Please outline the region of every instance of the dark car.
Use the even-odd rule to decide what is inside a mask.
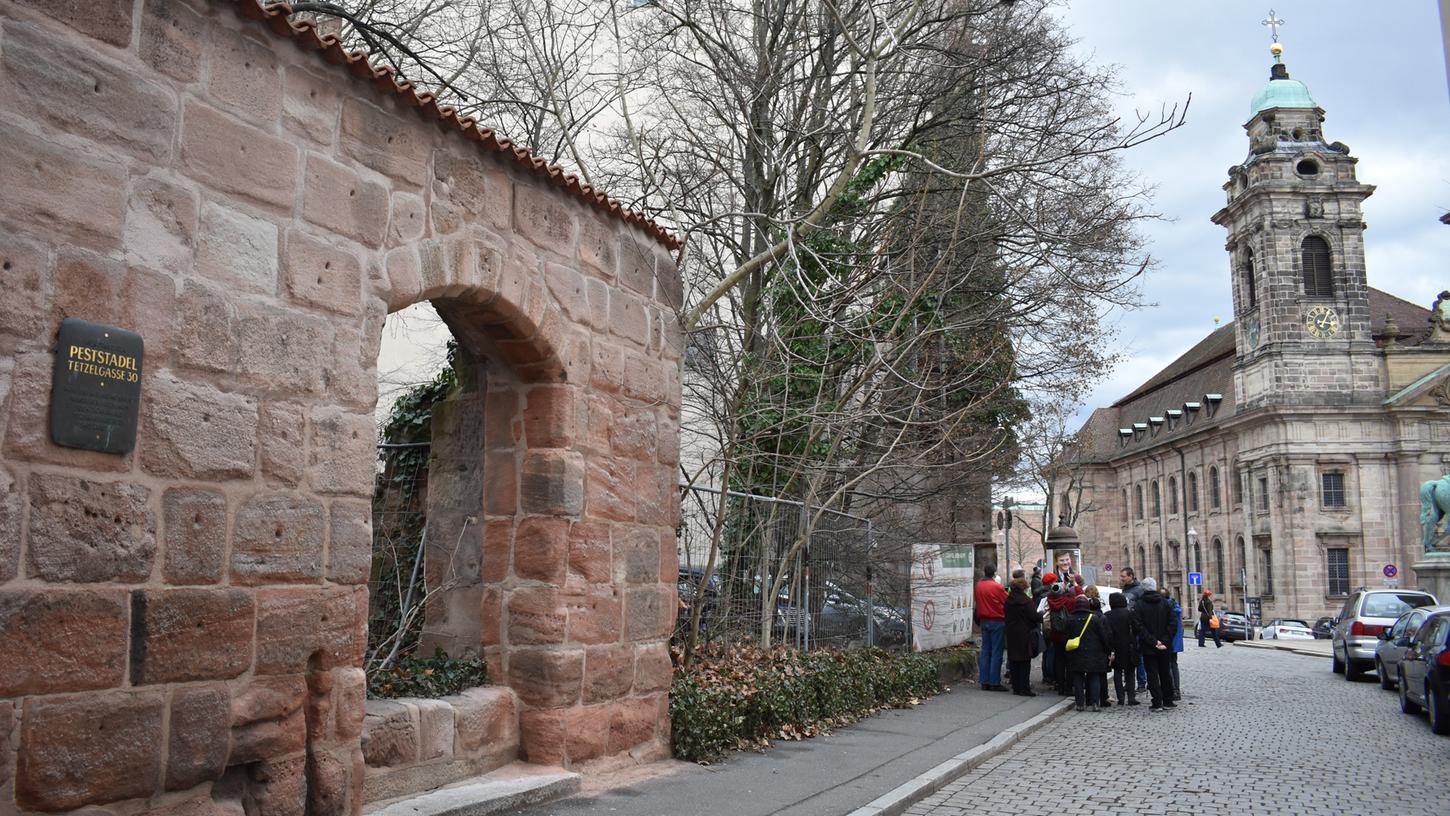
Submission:
[[[1229,611],[1220,611],[1216,613],[1220,622],[1219,635],[1223,641],[1253,640],[1252,629],[1249,625],[1247,619],[1242,613]],[[1195,623],[1194,636],[1196,638],[1201,627],[1201,623]]]
[[[1397,670],[1401,710],[1408,714],[1419,714],[1422,708],[1427,708],[1432,729],[1436,734],[1450,734],[1450,703],[1446,696],[1450,688],[1450,612],[1438,612],[1426,618],[1400,660]]]
[[[1375,665],[1382,689],[1391,690],[1395,688],[1398,675],[1398,665],[1426,620],[1434,613],[1450,610],[1450,606],[1424,606],[1412,609],[1404,614],[1390,627],[1380,633],[1379,637],[1381,641],[1376,650]]]
[[[819,614],[819,620],[814,637],[819,642],[840,645],[856,645],[866,643],[868,636],[868,620],[872,621],[869,632],[876,646],[888,647],[903,646],[908,642],[908,616],[901,610],[881,601],[869,601],[860,594],[827,583],[825,599]]]
[[[1334,620],[1332,616],[1324,616],[1317,619],[1311,628],[1314,635],[1315,639],[1331,639]]]

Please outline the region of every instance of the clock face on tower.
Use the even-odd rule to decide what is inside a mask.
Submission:
[[[1328,338],[1336,336],[1340,329],[1340,318],[1332,307],[1320,305],[1310,308],[1305,315],[1305,328],[1313,336],[1319,338]]]
[[[1254,350],[1258,347],[1260,340],[1260,327],[1258,317],[1253,315],[1244,317],[1245,339],[1249,348]]]

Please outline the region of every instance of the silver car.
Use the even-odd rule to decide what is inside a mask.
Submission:
[[[1450,606],[1422,606],[1413,609],[1403,615],[1388,629],[1380,633],[1380,642],[1376,650],[1375,666],[1382,689],[1393,690],[1397,684],[1397,674],[1399,663],[1426,618],[1433,613],[1443,611],[1450,611]]]
[[[1354,680],[1374,665],[1380,633],[1392,627],[1401,616],[1414,608],[1437,605],[1437,600],[1432,594],[1417,590],[1377,589],[1360,588],[1350,595],[1335,623],[1331,633],[1333,669],[1334,673],[1343,673],[1348,680]]]

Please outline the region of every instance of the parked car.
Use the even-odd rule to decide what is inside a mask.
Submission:
[[[1345,674],[1346,679],[1353,680],[1373,666],[1381,632],[1391,627],[1400,616],[1414,608],[1438,604],[1435,596],[1427,592],[1404,589],[1370,589],[1362,587],[1351,593],[1333,627],[1331,642],[1333,672]]]
[[[1226,641],[1253,640],[1253,631],[1249,624],[1247,619],[1242,613],[1229,611],[1220,611],[1215,612],[1220,622],[1219,633],[1220,639]],[[1193,637],[1197,638],[1202,622],[1195,622]]]
[[[1315,640],[1311,627],[1305,621],[1298,619],[1274,619],[1265,624],[1261,629],[1259,635],[1261,639],[1302,640]]]
[[[1422,707],[1427,709],[1432,730],[1438,734],[1450,734],[1450,704],[1446,695],[1450,688],[1450,612],[1440,611],[1428,616],[1410,643],[1398,665],[1397,676],[1401,710],[1409,714],[1419,714]]]
[[[1315,639],[1330,639],[1334,620],[1332,616],[1324,616],[1317,619],[1312,628]]]
[[[883,647],[904,646],[908,641],[909,614],[879,600],[870,602],[865,598],[828,581],[825,587],[825,595],[814,637],[817,641],[833,641],[843,645],[865,644],[868,614],[874,623],[874,644]]]
[[[1413,609],[1403,615],[1389,628],[1379,634],[1381,641],[1377,647],[1375,664],[1381,687],[1387,690],[1392,690],[1397,686],[1398,668],[1400,661],[1427,617],[1434,612],[1450,611],[1450,606],[1425,606]]]

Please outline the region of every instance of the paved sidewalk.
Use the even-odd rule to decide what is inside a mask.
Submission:
[[[579,816],[583,814],[628,814],[632,816],[767,816],[771,814],[838,816],[864,806],[904,783],[1034,717],[1064,698],[1038,688],[1039,697],[1024,698],[1005,693],[981,691],[974,683],[963,683],[913,709],[887,711],[827,736],[796,742],[777,742],[765,753],[734,753],[719,765],[703,766],[680,762],[663,763],[657,775],[613,789],[542,805],[520,812],[529,816]]]

